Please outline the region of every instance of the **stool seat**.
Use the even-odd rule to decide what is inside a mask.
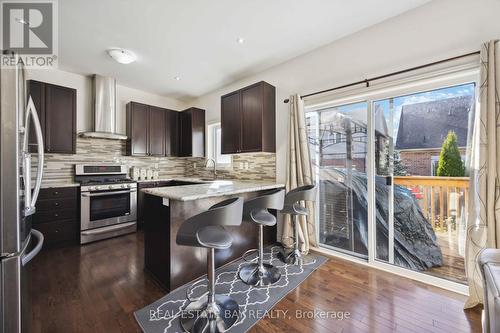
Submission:
[[[232,244],[232,238],[230,234],[224,227],[220,226],[208,226],[198,230],[197,235],[198,241],[202,246],[210,248],[219,249],[225,249],[229,248]]]
[[[266,209],[261,209],[263,210],[255,210],[251,212],[250,211],[250,216],[253,222],[263,225],[268,226],[274,226],[276,223],[276,217],[272,214]]]

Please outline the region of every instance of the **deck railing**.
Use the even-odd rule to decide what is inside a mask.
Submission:
[[[427,176],[394,176],[394,184],[404,186],[411,190],[414,196],[418,201],[420,206],[426,217],[436,230],[446,230],[450,227],[456,229],[456,222],[463,218],[466,218],[468,210],[469,188],[469,177],[449,177]]]

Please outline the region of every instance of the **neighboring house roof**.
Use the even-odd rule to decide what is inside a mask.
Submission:
[[[457,135],[459,147],[466,146],[467,140],[468,118],[472,103],[472,96],[461,96],[442,100],[413,104],[403,105],[400,120],[395,149],[413,149],[440,148],[449,131],[454,131]]]

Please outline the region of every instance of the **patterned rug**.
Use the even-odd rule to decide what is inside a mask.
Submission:
[[[236,300],[240,306],[240,317],[233,327],[227,331],[233,333],[246,332],[259,320],[268,315],[273,306],[301,283],[315,270],[328,259],[317,255],[309,255],[313,259],[310,264],[305,264],[300,267],[285,264],[279,260],[277,256],[282,247],[276,246],[265,248],[264,261],[272,264],[280,269],[282,276],[276,284],[264,287],[256,287],[248,286],[239,279],[238,275],[239,269],[247,263],[241,259],[216,270],[216,284],[215,289],[217,294],[230,296]],[[144,333],[164,333],[183,332],[179,319],[181,312],[189,302],[186,298],[186,292],[190,285],[195,285],[191,290],[190,297],[195,298],[203,294],[207,289],[207,281],[205,276],[191,284],[180,287],[153,303],[134,313],[136,319]]]

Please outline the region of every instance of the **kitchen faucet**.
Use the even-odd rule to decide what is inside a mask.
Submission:
[[[210,161],[212,161],[213,165],[213,179],[216,180],[217,178],[217,172],[216,161],[214,159],[210,158],[208,158],[205,163],[205,168],[207,168]]]

